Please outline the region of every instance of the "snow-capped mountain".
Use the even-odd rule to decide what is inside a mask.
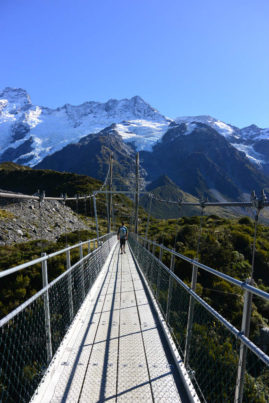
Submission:
[[[169,128],[160,140],[154,144],[152,151],[140,151],[140,175],[147,182],[152,182],[162,175],[166,175],[184,191],[199,197],[206,194],[212,199],[223,200],[229,198],[237,201],[245,195],[249,198],[250,193],[254,189],[259,193],[262,189],[269,190],[269,178],[253,165],[245,155],[230,144],[228,140],[209,125],[197,122],[192,124],[192,130],[184,123],[179,124],[171,123]],[[118,130],[118,124],[113,124],[98,133],[85,136],[77,143],[68,145],[51,155],[44,158],[35,168],[49,169],[84,174],[103,180],[106,175],[110,153],[113,152],[113,166],[114,184],[120,188],[124,188],[134,184],[135,160],[135,151],[133,147],[124,141]]]
[[[148,104],[141,98],[137,96],[130,99],[114,100],[112,99],[105,103],[95,102],[86,102],[78,106],[73,106],[68,104],[56,109],[33,105],[27,92],[22,89],[8,87],[0,93],[0,134],[1,138],[0,153],[0,161],[10,160],[16,162],[33,166],[40,162],[47,156],[61,149],[68,144],[77,142],[82,137],[91,133],[96,133],[114,123],[119,124],[118,130],[125,142],[134,142],[138,150],[151,148],[152,144],[158,140],[165,133],[171,120],[162,115]]]
[[[195,128],[195,126],[194,122],[197,122],[205,124],[211,127],[217,131],[222,135],[229,140],[235,139],[239,139],[240,137],[240,129],[239,129],[234,126],[225,123],[208,115],[200,115],[202,116],[180,117],[176,118],[175,121],[178,124],[185,123],[189,129],[188,132],[191,132],[192,125],[193,123]]]
[[[122,138],[125,143],[133,143],[137,150],[151,151],[153,146],[160,141],[165,133],[174,125],[180,125],[184,123],[184,130],[179,131],[183,135],[189,135],[196,129],[197,123],[206,125],[217,131],[234,147],[239,151],[243,152],[249,160],[268,174],[269,170],[269,129],[262,129],[254,125],[241,129],[207,115],[203,116],[180,117],[173,120],[164,116],[138,96],[128,99],[116,100],[112,99],[104,103],[96,102],[86,102],[77,106],[67,104],[56,109],[33,105],[28,94],[24,89],[7,87],[0,94],[0,161],[10,161],[35,166],[47,157],[62,149],[69,144],[79,142],[81,138],[90,134],[94,134],[114,124],[114,129]]]
[[[195,122],[205,124],[209,126],[225,137],[230,143],[233,146],[238,150],[245,153],[245,154],[250,161],[259,167],[265,169],[267,172],[267,166],[269,163],[269,129],[262,129],[255,125],[254,124],[245,128],[240,129],[230,124],[227,124],[219,120],[207,115],[200,115],[202,116],[184,117],[179,117],[175,119],[176,124],[186,123],[186,130],[185,134],[189,134],[194,130],[196,126]],[[258,143],[262,140],[268,143],[266,152],[265,153],[264,143],[262,148]]]
[[[215,129],[206,123],[196,122],[175,124],[171,124],[169,129],[162,138],[161,141],[155,144],[151,152],[143,151],[140,154],[141,163],[143,167],[148,174],[146,180],[154,181],[164,173],[184,191],[196,196],[202,197],[205,193],[212,199],[224,200],[227,199],[238,200],[244,196],[248,197],[254,188],[258,193],[263,189],[269,190],[269,178],[260,170],[252,164],[245,154],[239,151],[230,143],[226,137],[222,135]]]

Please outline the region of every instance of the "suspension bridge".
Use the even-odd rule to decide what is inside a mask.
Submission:
[[[0,320],[0,399],[4,402],[128,402],[269,402],[269,356],[249,338],[252,296],[269,302],[269,294],[253,285],[252,278],[241,281],[204,264],[198,261],[199,249],[199,237],[196,258],[190,258],[148,238],[152,198],[162,202],[184,205],[198,205],[201,209],[199,236],[201,235],[204,210],[211,206],[252,207],[255,211],[252,264],[253,276],[256,236],[260,211],[269,206],[265,195],[258,199],[253,193],[250,202],[237,202],[213,203],[203,200],[196,204],[182,201],[159,200],[152,194],[145,192],[150,201],[146,229],[143,235],[139,234],[138,221],[139,189],[138,181],[139,171],[137,157],[136,189],[128,191],[112,190],[112,161],[105,180],[100,189],[85,197],[69,197],[49,198],[43,193],[35,196],[1,193],[0,197],[7,197],[38,200],[42,211],[42,204],[51,199],[63,201],[93,199],[96,237],[49,254],[42,253],[41,257],[0,272],[0,279],[33,267],[41,267],[43,287],[35,294]],[[244,295],[241,329],[235,327],[196,293],[198,271],[216,277],[238,288]],[[116,234],[111,229],[113,194],[134,195],[134,232],[130,232],[125,254],[120,254]],[[107,194],[108,233],[100,237],[96,201],[98,194]],[[187,285],[175,274],[174,269],[177,259],[188,263],[192,274],[191,286]],[[48,272],[58,256],[64,256],[66,270],[52,281],[48,282]],[[72,259],[73,251],[78,251],[78,259]],[[164,255],[168,257],[169,265],[164,263]]]

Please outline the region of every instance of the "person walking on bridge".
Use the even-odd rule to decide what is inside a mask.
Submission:
[[[121,254],[123,253],[127,253],[125,251],[125,243],[128,238],[128,230],[126,226],[125,227],[124,222],[121,223],[123,224],[119,227],[117,235],[118,235],[118,240],[120,240],[120,246]]]

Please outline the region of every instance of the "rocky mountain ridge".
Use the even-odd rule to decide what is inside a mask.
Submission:
[[[185,123],[187,126],[186,135],[191,133],[195,127],[195,123],[202,123],[214,129],[228,140],[232,146],[245,153],[247,158],[254,164],[268,174],[269,170],[269,129],[262,129],[254,125],[241,129],[209,116],[180,117],[173,120],[164,116],[138,96],[128,99],[117,100],[112,99],[104,103],[91,101],[75,106],[68,104],[55,109],[33,105],[29,95],[24,89],[7,87],[0,94],[0,134],[1,138],[0,153],[0,161],[11,161],[32,166],[37,165],[46,157],[62,149],[68,144],[76,143],[84,136],[97,133],[113,124],[125,143],[131,143],[139,150],[151,151],[153,146],[159,141],[171,125]]]
[[[269,190],[269,178],[262,173],[257,167],[251,163],[244,153],[232,146],[227,139],[211,127],[205,124],[196,122],[192,126],[192,132],[188,133],[189,125],[185,123],[177,124],[170,124],[169,128],[163,137],[153,146],[152,151],[140,151],[140,174],[145,184],[154,181],[163,175],[167,176],[183,191],[200,198],[206,193],[211,200],[239,200],[245,198],[249,199],[250,192],[254,189],[259,193],[262,189]],[[135,151],[131,144],[125,143],[117,130],[117,125],[112,125],[96,134],[92,134],[85,137],[75,144],[71,144],[54,154],[45,158],[36,168],[48,169],[49,168],[60,171],[69,171],[94,176],[100,180],[104,180],[107,170],[110,155],[112,151],[114,160],[113,166],[114,184],[117,189],[134,188],[135,158]]]
[[[114,124],[96,134],[91,134],[82,138],[78,143],[68,145],[61,150],[46,158],[34,168],[39,169],[51,169],[62,172],[65,171],[85,175],[89,175],[104,181],[106,176],[111,152],[113,153],[113,185],[118,189],[128,189],[135,186],[135,149],[129,144],[124,142],[117,130],[117,125]],[[142,168],[140,175],[142,178],[146,176],[146,172]]]
[[[190,132],[190,124],[182,123],[172,125],[163,137],[161,141],[154,145],[152,152],[144,151],[140,153],[143,166],[148,173],[148,180],[152,181],[156,179],[164,173],[170,178],[183,190],[195,196],[202,196],[205,192],[213,198],[222,199],[240,199],[244,193],[250,194],[251,189],[255,189],[260,190],[269,186],[269,178],[267,177],[251,163],[244,153],[232,146],[228,140],[214,129],[206,124],[197,122],[191,123],[192,127]]]
[[[178,124],[186,123],[187,129],[186,134],[190,134],[194,130],[196,123],[206,124],[208,126],[214,129],[225,138],[234,147],[239,151],[243,152],[249,160],[259,168],[261,168],[265,173],[269,173],[269,129],[263,129],[253,124],[247,127],[240,129],[230,124],[227,124],[210,116],[196,116],[192,117],[180,117],[174,120]]]
[[[61,149],[68,144],[78,142],[82,137],[91,133],[96,133],[114,123],[120,123],[121,135],[128,141],[135,141],[138,148],[148,147],[144,140],[144,136],[160,138],[169,125],[170,120],[162,115],[138,96],[128,99],[116,100],[112,99],[104,103],[96,102],[88,102],[75,106],[68,104],[56,109],[33,105],[27,92],[22,89],[8,88],[0,92],[0,133],[2,142],[0,148],[0,161],[12,161],[22,164],[35,165],[48,156]]]

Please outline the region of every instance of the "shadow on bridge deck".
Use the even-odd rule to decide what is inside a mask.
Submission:
[[[104,267],[76,317],[48,370],[32,401],[37,402],[130,402],[190,402],[168,346],[144,281],[139,272],[128,248],[126,254],[120,255],[117,245],[108,258]]]

